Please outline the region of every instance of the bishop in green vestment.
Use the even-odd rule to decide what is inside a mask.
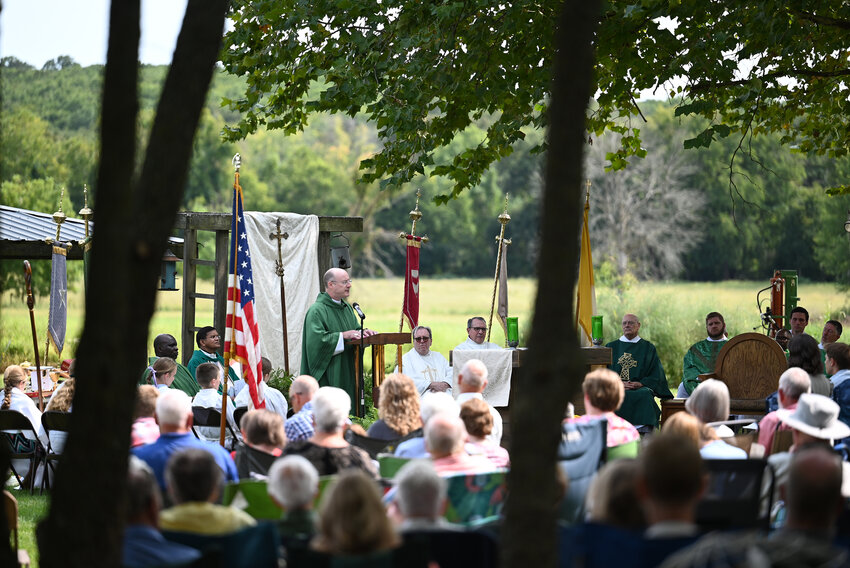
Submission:
[[[179,353],[176,340],[171,334],[160,334],[154,340],[153,344],[155,356],[149,357],[149,368],[160,357],[170,357],[176,361]],[[177,369],[174,380],[170,388],[179,389],[192,397],[199,392],[200,388],[195,379],[193,374],[184,366],[177,362]],[[140,384],[149,384],[150,369],[146,369],[143,374]]]
[[[618,373],[624,382],[625,394],[623,404],[615,413],[636,426],[648,426],[657,427],[661,412],[654,398],[669,399],[673,398],[666,381],[666,376],[654,345],[639,337],[640,322],[635,314],[625,314],[622,322],[623,334],[620,339],[605,345],[612,349],[612,364],[608,367]]]
[[[687,398],[699,384],[698,375],[714,372],[716,359],[723,347],[727,342],[725,322],[722,315],[717,312],[711,312],[706,317],[706,332],[708,336],[705,340],[699,341],[690,347],[683,360],[683,379],[682,384],[685,392],[681,391],[676,395]]]
[[[359,323],[351,307],[343,300],[350,295],[351,280],[345,270],[334,268],[326,272],[323,279],[326,290],[319,294],[315,302],[307,311],[302,333],[302,355],[300,372],[315,378],[321,386],[333,386],[345,390],[354,402],[355,399],[355,383],[354,346],[344,344],[347,339],[360,339]],[[375,335],[373,331],[366,329],[363,336]]]

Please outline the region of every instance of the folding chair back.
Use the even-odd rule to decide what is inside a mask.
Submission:
[[[351,445],[356,446],[366,451],[369,455],[371,459],[376,460],[379,453],[383,452],[386,447],[391,444],[397,444],[401,439],[387,440],[358,435],[351,430],[347,430],[345,434],[345,438]]]
[[[197,438],[202,439],[204,438],[197,432],[196,427],[203,427],[220,428],[221,424],[221,412],[214,408],[196,406],[192,406],[193,416],[193,423],[192,430]],[[232,429],[228,421],[225,421],[225,427],[234,441],[238,438]]]
[[[234,413],[234,421],[237,427],[241,429],[241,421],[242,417],[246,414],[249,409],[247,406],[241,406],[235,408]]]
[[[704,461],[709,477],[708,487],[697,507],[696,522],[704,530],[719,530],[761,528],[768,530],[769,516],[762,517],[762,488],[765,475],[770,475],[770,496],[773,492],[773,469],[767,466],[767,461],[759,459],[709,459]],[[765,510],[770,511],[770,502]]]
[[[11,460],[29,460],[28,470],[29,476],[29,487],[31,494],[34,490],[33,481],[42,449],[37,437],[37,432],[28,418],[20,412],[12,410],[0,410],[0,438],[4,439],[8,446]],[[27,473],[21,476],[12,463],[11,469],[22,489]]]
[[[64,444],[65,438],[70,429],[71,414],[69,412],[47,411],[42,414],[41,421],[48,440],[48,445],[46,453],[44,457],[44,474],[42,478],[41,491],[43,491],[46,484],[48,489],[50,488],[50,473],[55,474],[55,464],[59,459],[64,449]]]

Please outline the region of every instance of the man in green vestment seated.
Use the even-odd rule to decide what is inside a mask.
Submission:
[[[688,398],[693,391],[699,384],[698,375],[706,373],[712,373],[715,368],[716,358],[727,341],[725,321],[722,315],[717,312],[711,312],[706,317],[706,326],[707,338],[692,345],[684,356],[683,365],[683,379],[677,391],[677,398]]]
[[[307,311],[302,333],[302,355],[300,373],[315,377],[321,386],[334,386],[344,390],[355,400],[355,383],[354,346],[345,344],[345,340],[360,338],[359,324],[351,307],[343,300],[349,296],[352,282],[347,272],[338,268],[332,268],[325,273],[323,279],[326,291],[319,294],[315,302]],[[365,328],[362,336],[368,337],[377,333]]]
[[[624,383],[625,397],[622,405],[616,414],[633,424],[638,429],[654,428],[658,426],[661,411],[653,398],[669,399],[674,398],[668,386],[665,372],[653,344],[641,338],[638,334],[641,323],[635,314],[625,314],[622,321],[623,336],[605,346],[612,349],[612,364],[608,367],[618,373]]]
[[[176,340],[171,334],[160,334],[154,340],[153,344],[155,356],[149,357],[149,368],[160,357],[169,357],[177,361],[179,351]],[[175,378],[170,387],[176,389],[180,390],[192,397],[201,389],[193,376],[186,367],[177,362],[177,368]],[[148,384],[151,371],[148,367],[143,374],[142,380],[139,384]]]
[[[196,343],[200,349],[194,351],[192,357],[186,367],[193,377],[198,366],[203,363],[211,362],[216,363],[224,370],[224,358],[217,352],[221,347],[221,337],[218,331],[212,326],[206,326],[199,329],[196,335]],[[231,398],[235,397],[244,385],[244,383],[231,366],[228,370],[228,377],[230,381],[228,388],[228,394]]]

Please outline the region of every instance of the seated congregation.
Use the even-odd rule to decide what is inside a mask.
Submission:
[[[389,375],[382,386],[378,421],[366,432],[350,420],[350,395],[304,374],[293,381],[282,409],[254,409],[249,399],[224,416],[233,433],[225,450],[214,431],[201,431],[195,422],[201,405],[216,410],[215,395],[223,375],[216,363],[197,363],[198,391],[191,395],[178,388],[168,388],[176,371],[166,362],[151,368],[152,384],[139,385],[132,434],[123,564],[127,566],[331,566],[339,556],[356,565],[496,567],[511,455],[502,444],[502,417],[482,396],[488,370],[481,361],[471,360],[459,371],[458,393],[428,392],[421,398],[413,380],[402,374]],[[850,563],[850,469],[842,441],[850,436],[843,392],[845,375],[850,375],[850,347],[835,342],[825,348],[832,397],[812,393],[810,373],[794,366],[783,373],[776,384],[779,410],[744,423],[730,419],[730,395],[724,381],[705,379],[692,389],[682,409],[648,434],[617,414],[627,394],[621,375],[605,368],[588,373],[582,384],[584,415],[564,417],[555,480],[564,495],[557,507],[559,566],[749,566],[755,557],[764,566],[838,566]],[[16,393],[21,374],[11,366],[6,372],[3,408],[23,412],[33,425],[30,443],[48,445],[34,409]]]

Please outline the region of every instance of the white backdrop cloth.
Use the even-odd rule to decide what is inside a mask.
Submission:
[[[273,368],[284,368],[280,290],[280,280],[275,271],[275,262],[278,258],[278,241],[269,237],[276,229],[276,220],[281,219],[281,231],[290,236],[282,241],[282,253],[286,299],[289,363],[291,372],[298,376],[300,369],[302,329],[306,312],[320,291],[317,248],[319,232],[319,218],[313,214],[307,216],[289,213],[248,212],[244,215],[251,255],[261,354],[272,362]]]
[[[483,398],[491,405],[495,407],[508,407],[511,384],[512,364],[512,350],[506,349],[489,349],[485,350],[453,350],[452,355],[453,376],[452,381],[452,390],[456,397],[461,392],[457,384],[458,373],[469,359],[480,359],[488,369],[488,384],[482,394]]]

